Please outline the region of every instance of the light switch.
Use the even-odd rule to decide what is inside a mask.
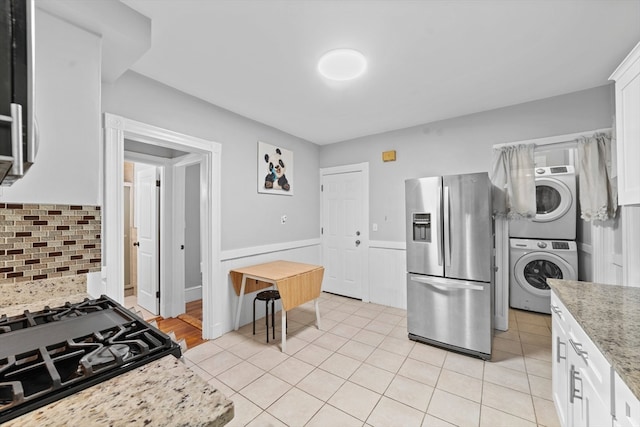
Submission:
[[[372,231],[377,232],[378,230],[378,225],[377,223],[373,223],[372,226]]]

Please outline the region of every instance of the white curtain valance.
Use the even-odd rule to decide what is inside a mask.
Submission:
[[[590,137],[581,137],[576,140],[578,149],[579,169],[579,195],[581,210],[581,218],[586,221],[597,220],[607,220],[615,217],[617,206],[617,184],[612,177],[612,159],[611,155],[613,142],[610,134],[598,133]]]
[[[510,219],[529,219],[536,216],[536,195],[534,169],[534,144],[519,144],[500,147],[493,150],[493,162],[491,172],[491,180],[494,186],[494,215],[502,217],[506,217]]]

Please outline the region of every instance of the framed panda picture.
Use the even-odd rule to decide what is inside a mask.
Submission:
[[[260,141],[258,142],[257,188],[259,193],[286,195],[293,195],[294,186],[293,173],[293,152],[283,148]]]

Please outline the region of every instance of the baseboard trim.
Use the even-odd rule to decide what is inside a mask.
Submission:
[[[196,286],[186,287],[185,290],[185,302],[189,302],[194,301],[201,299],[202,299],[202,285],[194,285]]]

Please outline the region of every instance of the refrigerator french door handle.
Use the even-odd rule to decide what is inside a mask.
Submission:
[[[458,280],[452,280],[448,279],[444,280],[438,280],[437,278],[429,277],[425,277],[417,275],[410,275],[410,280],[416,282],[425,284],[444,290],[453,289],[457,289],[476,290],[481,291],[485,288],[483,286],[475,284],[471,282]]]
[[[442,222],[440,218],[436,218],[438,239],[436,241],[437,245],[437,249],[438,265],[441,266],[443,265],[443,250],[441,242],[439,242],[440,236],[442,236],[443,231],[442,226]],[[437,208],[436,212],[439,212],[442,216],[442,197],[439,196],[437,199]],[[441,195],[442,193],[442,187],[438,187],[438,194]]]
[[[449,267],[451,264],[451,255],[450,232],[450,212],[449,191],[449,187],[445,185],[444,190],[443,212],[444,218],[444,251],[445,267]]]

